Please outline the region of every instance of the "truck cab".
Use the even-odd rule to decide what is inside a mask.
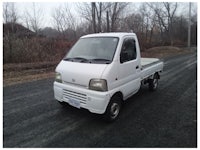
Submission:
[[[67,103],[77,108],[84,108],[93,113],[102,114],[106,120],[113,121],[118,118],[122,103],[140,89],[141,83],[148,83],[150,90],[154,91],[157,87],[158,80],[160,77],[159,73],[163,70],[163,62],[156,58],[141,58],[140,53],[140,46],[136,34],[132,33],[100,33],[98,34],[92,34],[81,37],[61,61],[56,68],[56,75],[54,85],[54,93],[55,99],[61,103]]]

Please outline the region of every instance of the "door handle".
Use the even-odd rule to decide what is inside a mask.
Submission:
[[[136,69],[140,68],[138,67],[140,66],[136,66]]]

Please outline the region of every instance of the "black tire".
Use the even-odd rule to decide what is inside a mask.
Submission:
[[[158,75],[156,74],[155,73],[153,79],[149,79],[149,90],[151,91],[155,91],[157,89],[158,85]]]
[[[66,104],[66,103],[62,101],[63,102],[59,101],[58,102],[59,104],[63,106]]]
[[[110,101],[106,109],[106,112],[104,114],[104,119],[108,122],[112,122],[116,120],[119,116],[120,110],[121,110],[122,102],[120,97],[116,95],[117,96],[113,96]]]

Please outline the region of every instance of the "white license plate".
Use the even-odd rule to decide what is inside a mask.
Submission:
[[[72,99],[68,99],[70,100],[68,101],[70,105],[80,109],[80,102],[76,100]]]

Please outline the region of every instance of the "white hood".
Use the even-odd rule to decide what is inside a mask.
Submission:
[[[56,69],[56,72],[61,73],[62,79],[64,83],[70,83],[79,85],[83,86],[88,87],[89,83],[89,81],[93,78],[101,78],[103,72],[108,65],[109,64],[100,64],[86,63],[74,62],[66,61],[62,60],[59,64]]]

